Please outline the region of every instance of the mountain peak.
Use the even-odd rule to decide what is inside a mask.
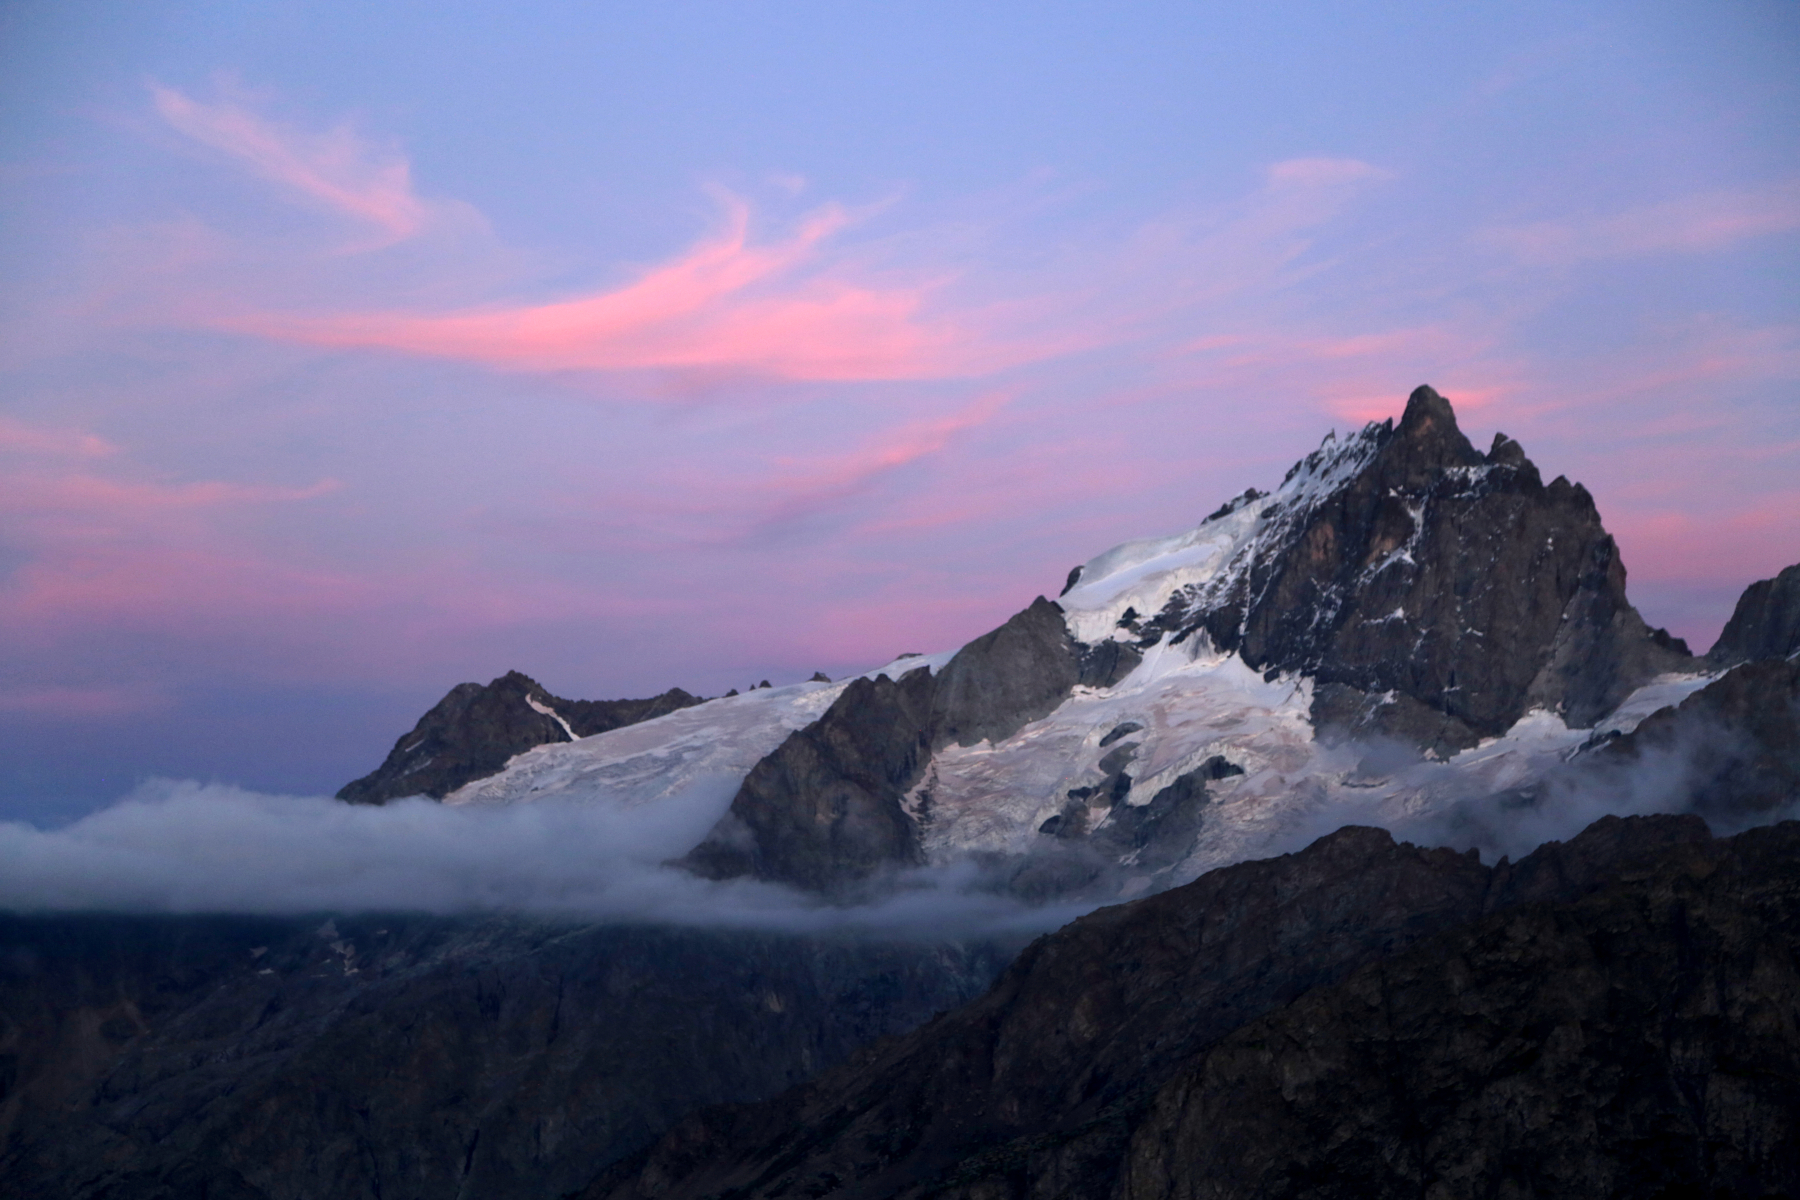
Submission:
[[[678,688],[644,700],[570,701],[553,695],[529,675],[513,669],[484,685],[468,681],[455,686],[400,739],[379,768],[339,790],[338,798],[352,803],[377,804],[407,796],[422,795],[440,799],[469,782],[495,774],[515,755],[545,743],[571,741],[699,703],[700,699]]]

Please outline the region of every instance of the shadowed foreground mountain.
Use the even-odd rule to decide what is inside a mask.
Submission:
[[[884,1034],[898,1033],[980,992],[1018,946],[900,943],[748,932],[582,926],[509,918],[132,916],[0,916],[0,1196],[121,1200],[368,1200],[550,1196],[577,1186],[702,1103],[769,1096]]]
[[[1550,843],[1514,865],[1396,843],[1383,831],[1350,826],[1293,855],[1221,869],[1161,896],[1097,912],[1031,945],[981,1000],[867,1052],[768,1103],[703,1111],[581,1192],[585,1200],[786,1197],[1114,1198],[1452,1196],[1765,1196],[1800,1192],[1800,830],[1793,821],[1716,841],[1694,817],[1605,818],[1566,844]]]

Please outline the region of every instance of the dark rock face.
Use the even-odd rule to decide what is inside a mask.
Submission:
[[[1220,869],[1183,888],[1093,914],[1031,945],[983,998],[764,1104],[708,1110],[690,1117],[644,1154],[615,1165],[584,1197],[959,1197],[975,1200],[1048,1196],[1755,1195],[1791,1193],[1800,1182],[1800,825],[1790,823],[1715,841],[1696,817],[1606,818],[1576,838],[1490,870],[1469,856],[1396,844],[1382,831],[1347,828],[1290,857]]]
[[[0,917],[0,1195],[145,1200],[555,1196],[578,1186],[700,1104],[768,1095],[979,992],[1006,962],[1011,946],[899,944],[741,932],[574,926],[504,919],[169,917],[90,916]]]
[[[1720,666],[1765,659],[1790,657],[1800,652],[1800,563],[1781,570],[1775,578],[1752,583],[1741,596],[1732,616],[1707,656],[1711,663]]]
[[[1239,1030],[1188,1065],[1157,1094],[1135,1131],[1112,1195],[1132,1200],[1229,1195],[1335,1198],[1411,1194],[1582,1196],[1789,1196],[1800,1183],[1800,1041],[1795,1034],[1800,887],[1792,857],[1800,841],[1786,828],[1744,834],[1727,854],[1690,846],[1662,861],[1651,877],[1622,880],[1574,903],[1515,909],[1368,969]]]
[[[1658,774],[1677,774],[1664,785],[1678,788],[1680,801],[1706,817],[1729,826],[1768,820],[1771,813],[1800,805],[1800,659],[1767,659],[1741,664],[1680,703],[1652,714],[1629,733],[1598,746],[1581,765],[1629,770],[1648,764]]]
[[[929,671],[919,667],[895,681],[886,676],[854,680],[818,720],[791,735],[750,771],[725,816],[682,863],[710,879],[749,875],[832,893],[885,867],[914,864],[920,860],[917,827],[901,806],[901,798],[917,779],[930,750],[928,729],[935,686]]]
[[[1340,451],[1354,470],[1324,493],[1264,513],[1263,534],[1239,568],[1222,576],[1217,590],[1177,592],[1157,616],[1132,626],[1142,642],[1203,632],[1221,649],[1238,651],[1254,669],[1311,675],[1317,683],[1314,719],[1323,731],[1392,736],[1445,754],[1503,732],[1532,706],[1543,704],[1577,726],[1590,725],[1651,676],[1691,664],[1684,645],[1646,626],[1625,598],[1625,570],[1587,490],[1560,477],[1546,486],[1517,443],[1499,434],[1485,456],[1459,431],[1451,405],[1428,386],[1413,391],[1400,424],[1371,425]],[[1289,473],[1320,469],[1330,460],[1323,449]]]
[[[1058,605],[1041,597],[999,628],[968,644],[935,676],[923,667],[906,673],[896,682],[884,676],[855,680],[817,721],[792,735],[752,769],[723,819],[681,862],[711,879],[749,875],[838,895],[879,871],[921,862],[917,820],[905,810],[904,797],[921,778],[933,752],[948,744],[973,745],[985,739],[1000,740],[1053,711],[1078,683],[1109,687],[1140,661],[1131,646],[1084,647],[1070,637]]]
[[[515,755],[542,744],[567,741],[632,724],[700,703],[701,699],[676,688],[649,700],[571,701],[553,696],[526,675],[514,671],[483,686],[475,683],[458,684],[399,741],[379,769],[339,790],[338,798],[352,803],[378,804],[404,796],[425,795],[439,799],[467,783],[495,774]]]

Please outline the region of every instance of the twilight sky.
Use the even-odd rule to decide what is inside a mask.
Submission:
[[[1638,607],[1704,650],[1744,584],[1800,559],[1800,15],[1793,0],[1587,3],[847,3],[483,4],[0,0],[0,761],[0,818],[58,824],[160,775],[315,794],[365,772],[448,686],[520,668],[567,697],[607,698],[795,680],[960,644],[1061,583],[1069,567],[1121,540],[1181,530],[1246,486],[1270,487],[1328,431],[1395,414],[1416,383],[1445,392],[1480,446],[1504,428],[1545,471],[1585,482],[1622,547]]]

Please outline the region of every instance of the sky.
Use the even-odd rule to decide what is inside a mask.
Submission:
[[[0,819],[58,826],[163,778],[315,796],[366,772],[449,686],[521,669],[571,699],[793,682],[961,644],[1061,584],[1070,567],[1123,540],[1182,530],[1247,486],[1270,487],[1326,434],[1396,414],[1420,382],[1444,392],[1479,446],[1504,429],[1544,471],[1585,483],[1619,542],[1639,609],[1704,650],[1744,586],[1800,557],[1800,4],[1781,2],[1428,4],[1012,3],[165,3],[0,1],[0,798]]]

